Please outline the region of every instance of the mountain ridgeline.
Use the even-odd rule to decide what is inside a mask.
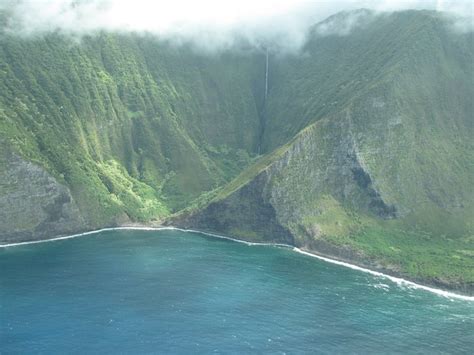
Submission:
[[[473,33],[456,33],[439,13],[427,11],[407,11],[381,15],[359,10],[360,25],[347,34],[320,34],[321,24],[314,27],[301,54],[284,55],[250,48],[206,55],[186,46],[178,47],[147,35],[99,33],[76,41],[60,34],[23,38],[3,31],[0,38],[0,241],[11,242],[41,239],[102,227],[132,224],[170,224],[220,233],[247,240],[283,242],[311,251],[469,294],[474,291],[474,193],[472,187],[474,168],[472,135],[473,113]],[[355,13],[338,13],[321,25],[332,25]]]

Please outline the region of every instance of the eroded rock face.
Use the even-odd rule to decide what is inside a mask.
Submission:
[[[234,236],[245,240],[265,242],[272,242],[290,244],[294,244],[293,237],[288,229],[280,224],[277,219],[275,210],[271,203],[266,199],[262,192],[267,182],[267,175],[261,174],[250,183],[239,189],[227,198],[220,201],[213,202],[202,212],[174,220],[170,221],[170,224],[177,224],[182,227],[217,232],[230,236]]]
[[[79,231],[85,229],[85,224],[68,188],[64,186],[42,168],[30,162],[24,160],[13,152],[8,151],[3,147],[0,152],[0,243],[11,242],[17,242],[29,240],[38,240]]]
[[[300,134],[284,155],[267,169],[268,185],[265,189],[265,193],[277,212],[278,219],[283,225],[299,224],[302,220],[316,218],[321,212],[321,199],[326,196],[330,196],[340,203],[357,211],[370,214],[383,219],[397,218],[399,206],[387,201],[383,192],[372,175],[372,171],[366,163],[367,153],[362,152],[352,131],[351,116],[345,112],[330,119],[324,120]]]

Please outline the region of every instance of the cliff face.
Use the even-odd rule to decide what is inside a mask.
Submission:
[[[82,216],[68,188],[61,184],[42,168],[30,162],[25,161],[16,154],[4,147],[0,152],[0,160],[5,169],[0,170],[0,233],[4,242],[18,242],[35,239],[45,239],[54,235],[62,235],[86,229]]]
[[[240,238],[251,241],[293,244],[293,237],[289,230],[280,223],[277,217],[277,212],[274,206],[264,192],[267,186],[269,179],[267,174],[264,171],[249,183],[234,192],[224,199],[212,202],[201,212],[176,219],[172,219],[171,225],[176,223],[185,228],[193,228],[205,231],[216,231],[223,234]]]

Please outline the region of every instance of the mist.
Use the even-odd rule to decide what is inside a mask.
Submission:
[[[286,52],[298,51],[305,42],[309,28],[315,24],[338,12],[364,8],[373,10],[378,13],[408,9],[428,9],[442,11],[456,19],[453,23],[458,31],[472,31],[473,13],[471,2],[467,0],[342,0],[336,1],[280,0],[203,0],[199,1],[187,0],[135,0],[131,1],[123,0],[0,0],[0,9],[6,12],[6,31],[21,36],[34,36],[52,32],[58,32],[77,37],[102,31],[147,33],[177,43],[186,42],[206,51],[213,51],[227,49],[243,41],[255,46],[261,46],[270,43],[281,51]],[[317,33],[321,35],[345,35],[356,29],[361,20],[348,17],[348,23],[325,27]]]

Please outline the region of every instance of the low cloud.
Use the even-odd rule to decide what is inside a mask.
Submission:
[[[473,10],[469,0],[364,0],[315,1],[299,0],[171,0],[0,0],[0,10],[4,10],[7,15],[7,31],[23,36],[31,36],[58,31],[75,37],[102,31],[150,33],[163,39],[178,42],[190,42],[202,49],[210,51],[228,48],[243,40],[256,46],[272,43],[283,51],[296,51],[304,44],[308,30],[314,24],[340,11],[367,8],[378,12],[408,9],[436,9],[456,16],[455,27],[461,31],[472,30]],[[341,35],[349,33],[362,19],[357,17],[348,17],[348,23],[330,24],[318,31],[321,34],[337,33]]]

